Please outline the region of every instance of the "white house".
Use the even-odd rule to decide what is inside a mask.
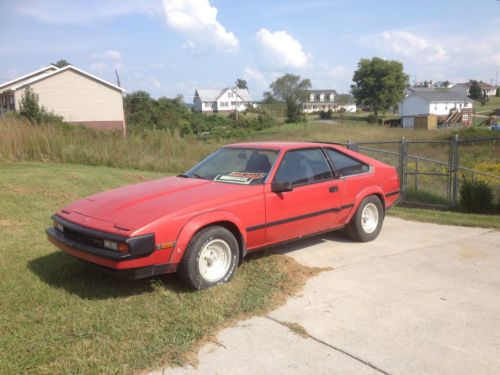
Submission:
[[[63,117],[64,122],[79,124],[99,129],[117,129],[122,130],[124,126],[123,89],[75,67],[70,65],[60,68],[51,65],[15,79],[0,85],[0,115],[6,112],[18,110],[27,88],[31,89],[37,96],[39,105],[44,107],[48,111]]]
[[[356,105],[351,95],[340,95],[333,89],[328,90],[306,90],[304,95],[303,110],[304,113],[312,113],[322,111],[336,111],[344,107],[347,112],[356,112]]]
[[[471,85],[470,81],[469,83],[458,83],[451,87],[449,90],[453,92],[457,92],[462,94],[463,95],[468,96]],[[488,84],[484,82],[478,82],[480,88],[481,88],[483,95],[490,96],[495,96],[497,87],[493,85]]]
[[[403,127],[408,128],[414,127],[415,119],[416,116],[435,115],[440,119],[446,122],[453,115],[455,122],[461,122],[464,124],[470,124],[473,105],[473,100],[461,94],[456,92],[429,90],[410,90],[404,100],[399,103],[399,114],[401,117]],[[457,111],[461,115],[461,119],[457,119],[458,115],[454,115]]]
[[[229,88],[223,89],[196,89],[193,102],[194,106],[193,109],[198,112],[216,112],[243,111],[250,105],[252,105],[252,99],[247,89]]]

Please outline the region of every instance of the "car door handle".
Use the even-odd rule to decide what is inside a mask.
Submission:
[[[329,188],[329,192],[331,193],[338,192],[338,186],[330,186]]]

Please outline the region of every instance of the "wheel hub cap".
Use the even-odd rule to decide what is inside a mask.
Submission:
[[[201,251],[198,263],[201,276],[207,281],[211,282],[215,282],[223,278],[226,274],[231,264],[231,250],[227,242],[221,239],[215,239],[208,242]]]
[[[363,209],[361,218],[361,222],[363,230],[367,233],[371,233],[375,231],[378,225],[379,215],[377,207],[372,203],[368,203]]]

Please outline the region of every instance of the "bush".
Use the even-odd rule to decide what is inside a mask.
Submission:
[[[32,123],[35,124],[62,123],[62,117],[55,114],[47,111],[44,107],[40,107],[38,101],[38,95],[29,87],[27,87],[24,92],[23,96],[20,103],[19,115],[27,119]]]
[[[366,119],[368,123],[373,124],[377,123],[378,119],[378,118],[375,114],[371,114],[366,118],[368,119]]]
[[[332,117],[333,112],[330,108],[328,111],[321,110],[319,113],[320,118],[323,119],[331,119]]]
[[[479,180],[471,181],[473,180],[464,179],[460,188],[460,203],[464,210],[468,212],[483,212],[488,210],[493,207],[493,191],[491,187],[486,182]]]

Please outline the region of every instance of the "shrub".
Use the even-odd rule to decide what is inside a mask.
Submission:
[[[40,107],[38,101],[38,95],[29,87],[27,87],[24,92],[23,96],[20,103],[19,115],[27,119],[32,123],[40,125],[40,124],[55,123],[62,123],[62,117],[55,114],[47,111],[44,107]]]
[[[378,119],[377,121],[378,117],[374,114],[370,114],[367,118],[368,119],[366,119],[368,123],[373,124],[377,123]]]
[[[320,118],[323,119],[331,119],[333,111],[330,109],[327,111],[321,110],[319,113]]]
[[[486,211],[492,208],[493,204],[493,191],[491,187],[486,182],[479,180],[471,181],[473,180],[464,179],[460,188],[460,203],[463,208],[468,212],[481,212]]]

